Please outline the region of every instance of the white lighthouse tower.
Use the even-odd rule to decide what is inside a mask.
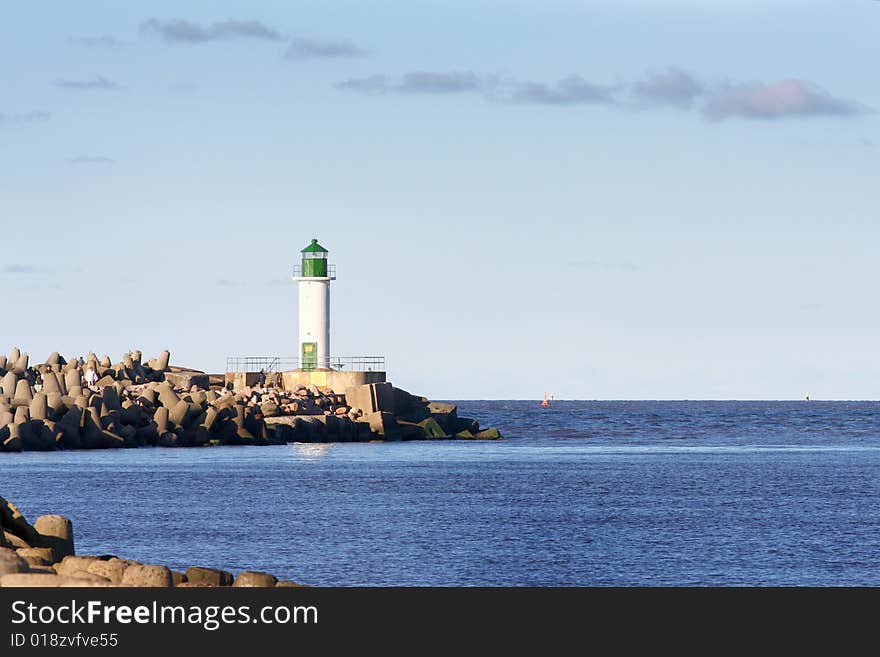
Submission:
[[[301,251],[302,255],[301,265],[294,268],[294,280],[298,281],[299,293],[299,348],[300,368],[304,370],[322,370],[330,369],[330,282],[335,279],[335,272],[328,262],[328,251],[318,243],[317,239],[313,239],[310,244]]]

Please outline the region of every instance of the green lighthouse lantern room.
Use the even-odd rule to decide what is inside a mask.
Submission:
[[[302,250],[302,264],[301,273],[302,277],[328,277],[328,250],[321,246],[316,239],[312,239],[311,243]]]

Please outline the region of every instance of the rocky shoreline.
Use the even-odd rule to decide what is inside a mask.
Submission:
[[[174,571],[163,565],[147,564],[110,555],[94,556],[75,556],[73,526],[69,519],[59,515],[39,516],[32,526],[13,504],[0,496],[0,587],[236,587],[267,588],[304,586],[288,580],[280,580],[271,574],[253,571],[242,571],[236,575],[224,570],[200,566],[189,567],[185,572]]]
[[[199,447],[221,445],[275,445],[293,442],[335,442],[456,439],[461,440],[492,440],[502,438],[498,428],[481,429],[478,420],[458,416],[456,406],[413,395],[388,383],[372,383],[348,388],[343,392],[312,386],[283,391],[273,376],[260,386],[230,390],[222,376],[170,365],[169,350],[144,363],[140,351],[129,352],[115,365],[107,355],[100,359],[94,354],[68,361],[56,352],[39,365],[30,365],[29,356],[15,347],[7,357],[0,355],[0,451],[7,452],[66,449],[97,449],[150,446],[175,447]]]

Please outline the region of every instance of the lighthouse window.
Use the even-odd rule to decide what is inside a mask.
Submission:
[[[309,252],[304,254],[305,259],[326,259],[328,254],[320,252]]]

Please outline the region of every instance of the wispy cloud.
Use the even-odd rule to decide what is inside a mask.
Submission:
[[[665,105],[684,107],[690,106],[693,102],[705,92],[705,84],[687,73],[675,67],[669,67],[663,72],[648,72],[645,78],[632,84],[631,93],[637,104],[647,107]]]
[[[728,83],[714,93],[703,108],[703,115],[713,122],[735,117],[766,120],[828,116],[846,117],[864,113],[869,109],[854,101],[837,98],[819,87],[801,80],[789,79],[770,84],[755,82],[736,84]]]
[[[594,84],[577,75],[572,75],[552,84],[537,82],[527,82],[517,83],[511,99],[515,102],[554,105],[600,104],[612,105],[617,103],[614,95],[615,87]]]
[[[366,95],[403,94],[435,94],[439,95],[478,94],[488,100],[520,104],[533,104],[562,107],[571,106],[604,106],[623,110],[659,108],[665,106],[675,106],[685,110],[695,107],[703,118],[715,122],[733,118],[774,120],[778,119],[858,116],[874,110],[856,101],[836,97],[818,86],[802,80],[784,80],[773,83],[754,82],[710,84],[674,66],[661,71],[647,72],[643,78],[634,82],[611,85],[591,82],[579,75],[571,75],[554,82],[519,80],[515,78],[502,79],[469,71],[438,72],[416,71],[397,76],[379,74],[343,80],[334,86],[340,90]]]
[[[377,75],[361,78],[352,78],[336,84],[337,88],[363,94],[380,94],[391,93],[414,94],[446,94],[481,93],[489,89],[490,83],[487,79],[469,71],[436,72],[414,71],[395,79],[382,75]]]
[[[368,52],[353,43],[345,41],[328,41],[305,38],[293,38],[285,54],[286,58],[292,60],[337,59],[349,59],[367,56]]]
[[[96,156],[80,155],[67,159],[67,163],[75,165],[102,165],[115,164],[115,160],[102,156]]]
[[[110,35],[103,35],[101,36],[75,37],[70,39],[71,43],[82,46],[89,47],[119,48],[128,44]]]
[[[162,20],[153,18],[142,22],[140,26],[141,33],[154,35],[169,43],[195,44],[240,38],[249,38],[277,41],[285,39],[281,33],[259,21],[253,20],[228,20],[220,22],[216,22],[204,27],[196,23],[181,19]]]
[[[42,111],[29,111],[31,112],[9,114],[0,112],[0,125],[8,124],[9,125],[14,125],[32,123],[40,123],[47,122],[50,118],[50,113]]]
[[[0,266],[0,274],[19,275],[31,275],[48,273],[46,269],[29,265],[11,264],[13,265],[6,265]]]
[[[91,90],[114,91],[121,88],[117,83],[102,76],[97,76],[93,79],[89,80],[73,80],[63,79],[56,81],[55,85],[64,88],[79,90]]]

